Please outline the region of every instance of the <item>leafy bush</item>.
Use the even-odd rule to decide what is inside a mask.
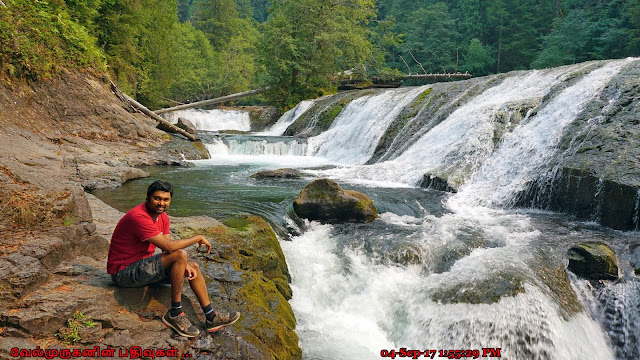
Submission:
[[[34,80],[51,77],[62,69],[84,68],[105,69],[105,60],[95,42],[95,38],[89,34],[85,27],[76,22],[69,14],[65,3],[61,0],[43,1],[33,1],[5,0],[6,7],[0,7],[0,69],[8,75],[18,77],[26,77]]]

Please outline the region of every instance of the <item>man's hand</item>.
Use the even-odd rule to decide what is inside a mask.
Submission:
[[[185,271],[185,275],[189,281],[190,281],[196,278],[197,277],[197,273],[195,269],[188,263],[187,264]]]
[[[200,246],[203,245],[206,247],[207,251],[207,253],[210,253],[211,248],[211,244],[209,242],[204,236],[198,235],[200,238],[200,240],[198,242],[198,251],[200,250]]]

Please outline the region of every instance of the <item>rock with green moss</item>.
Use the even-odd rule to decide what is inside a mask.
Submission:
[[[342,189],[336,182],[329,179],[324,178],[313,181],[302,190],[293,204],[293,207],[298,216],[311,220],[318,220],[326,223],[367,222],[371,221],[378,217],[378,212],[372,200],[366,195],[356,191]]]
[[[583,278],[591,280],[616,280],[618,277],[618,268],[616,256],[612,249],[604,243],[596,242],[585,242],[573,246],[568,250],[569,263],[568,268],[577,275]]]
[[[278,240],[271,226],[259,216],[239,215],[224,220],[220,223],[212,219],[205,221],[204,217],[192,217],[190,222],[175,221],[174,230],[178,237],[187,237],[200,233],[210,239],[213,247],[211,253],[195,256],[201,264],[201,269],[207,281],[207,287],[212,302],[220,309],[227,311],[240,311],[243,316],[233,327],[233,336],[229,338],[218,336],[200,337],[193,349],[193,355],[203,359],[217,359],[232,355],[237,356],[227,358],[268,359],[300,359],[302,354],[295,331],[296,321],[293,311],[287,300],[291,299],[290,277],[283,253]]]

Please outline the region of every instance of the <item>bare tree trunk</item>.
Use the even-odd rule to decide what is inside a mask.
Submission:
[[[123,93],[122,94],[131,105],[135,108],[139,110],[146,115],[159,122],[158,127],[161,130],[169,132],[178,133],[186,137],[192,141],[200,141],[197,137],[177,127],[159,116],[132,98],[127,95]]]
[[[169,112],[191,108],[201,107],[214,104],[230,101],[249,96],[259,94],[269,89],[267,88],[260,88],[262,89],[257,89],[239,93],[229,95],[217,98],[186,104],[168,108],[157,110],[155,112],[156,114],[160,114]]]

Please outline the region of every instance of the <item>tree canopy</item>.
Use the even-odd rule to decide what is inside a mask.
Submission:
[[[640,55],[640,0],[297,0],[56,0],[42,1],[2,0],[6,6],[0,6],[0,68],[5,78],[24,77],[36,81],[50,77],[64,69],[88,68],[108,73],[124,90],[149,107],[166,106],[172,100],[186,102],[267,86],[271,90],[262,100],[286,108],[304,99],[336,91],[335,79],[343,72],[363,77],[402,73],[467,71],[476,76],[513,70],[555,66],[595,59],[617,58]]]

